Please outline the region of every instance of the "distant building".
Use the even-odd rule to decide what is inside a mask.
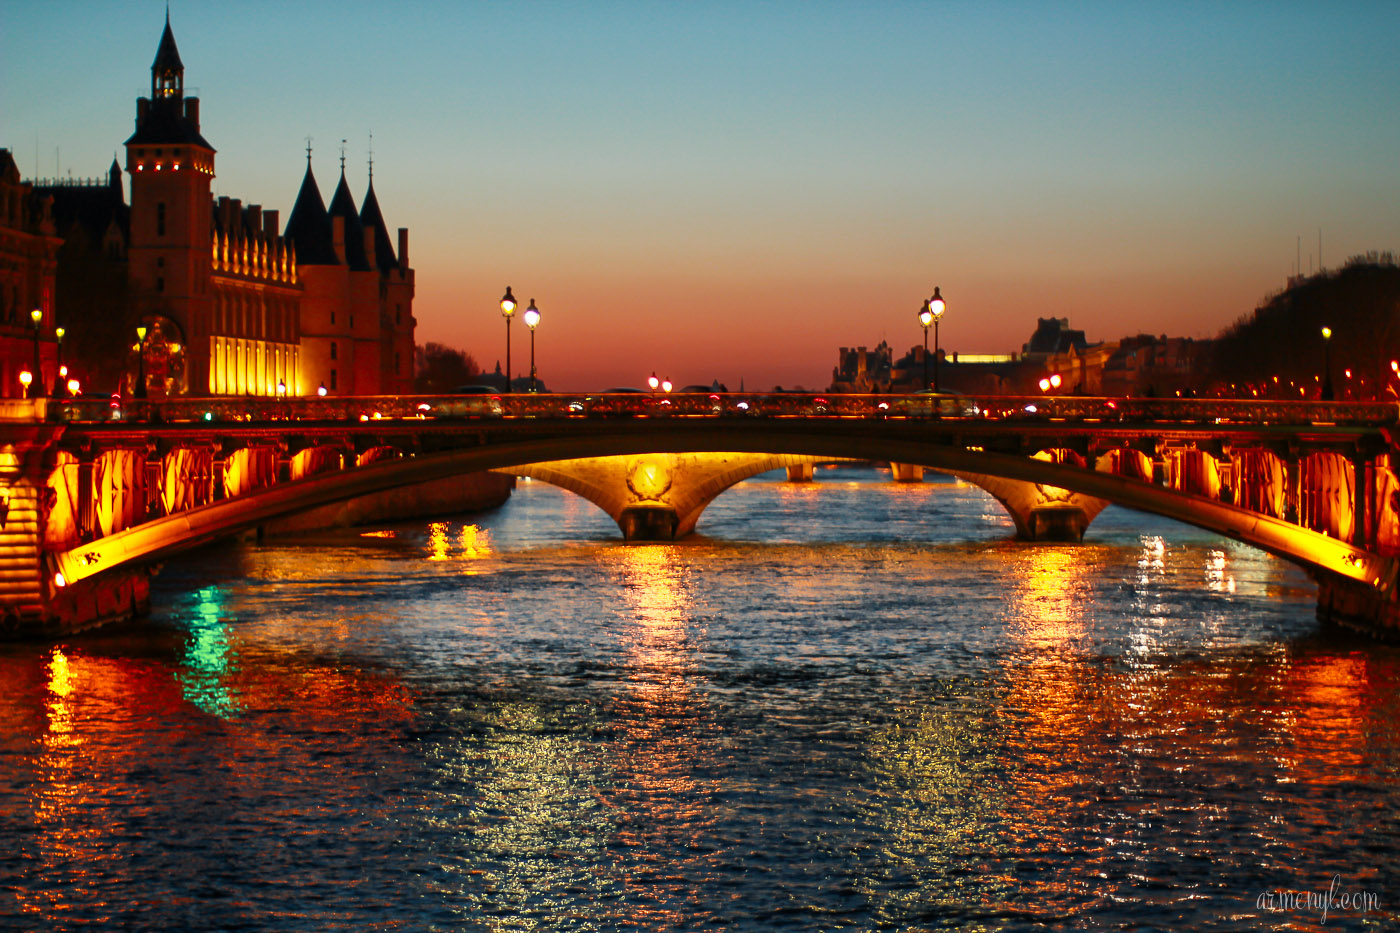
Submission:
[[[54,335],[55,275],[61,240],[55,234],[51,200],[34,191],[31,185],[23,183],[10,150],[0,148],[0,381],[0,397],[23,397],[25,391],[18,374],[28,370],[33,376],[35,355],[35,328],[31,313],[37,308],[40,312],[38,352],[41,360],[38,377],[51,391],[56,374],[56,347]]]
[[[863,346],[854,348],[843,347],[839,349],[837,365],[834,369],[830,391],[836,393],[866,393],[891,391],[892,373],[892,350],[886,342],[882,341],[872,351]]]
[[[407,229],[399,228],[395,250],[371,181],[357,209],[343,171],[329,207],[322,201],[309,161],[286,228],[279,232],[279,212],[233,198],[211,196],[216,151],[201,133],[198,99],[184,95],[184,70],[167,17],[151,72],[151,95],[137,100],[136,129],[125,145],[132,203],[122,200],[121,168],[114,162],[107,178],[92,182],[36,182],[30,201],[50,204],[56,261],[54,299],[45,306],[44,336],[52,343],[55,325],[66,326],[65,359],[87,369],[89,386],[133,391],[137,371],[144,371],[148,395],[311,395],[323,385],[330,394],[400,394],[412,391],[414,270],[408,264]],[[139,325],[147,329],[139,363],[134,349]],[[6,347],[6,393],[13,387],[8,368],[15,354]],[[44,211],[31,205],[30,227]]]
[[[1196,392],[1202,376],[1200,368],[1210,341],[1143,334],[1121,340],[1104,366],[1102,376],[1102,394],[1113,396],[1154,396],[1163,397]]]

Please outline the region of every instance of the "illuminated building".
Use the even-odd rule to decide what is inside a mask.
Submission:
[[[41,381],[50,387],[54,379],[54,289],[56,260],[61,240],[55,236],[50,202],[21,179],[10,150],[0,149],[0,397],[22,397],[24,393],[19,377],[20,370],[33,370],[35,353],[34,328],[30,313],[37,308],[41,311],[40,328]]]
[[[357,210],[343,172],[329,209],[323,204],[309,165],[286,229],[279,232],[280,213],[236,198],[211,196],[216,151],[201,133],[199,99],[185,96],[184,69],[167,16],[151,72],[150,96],[138,99],[135,131],[125,144],[131,204],[123,204],[119,168],[99,182],[37,182],[32,200],[50,198],[63,246],[57,269],[57,322],[46,309],[45,334],[60,322],[75,339],[70,361],[93,388],[135,391],[136,373],[144,371],[147,395],[279,395],[314,395],[323,384],[330,394],[403,394],[412,388],[414,273],[407,261],[407,229],[399,228],[396,254],[371,183]],[[120,264],[119,283],[111,282],[103,264]],[[138,366],[135,330],[146,327]]]

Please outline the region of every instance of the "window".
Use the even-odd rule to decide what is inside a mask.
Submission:
[[[164,237],[166,230],[166,206],[164,202],[157,203],[157,236]]]
[[[337,370],[333,368],[330,372],[330,389],[334,390],[337,389]]]
[[[395,374],[401,374],[401,355],[399,352],[395,352]]]
[[[330,311],[330,323],[333,327],[336,322],[336,315],[334,311]]]
[[[396,304],[395,313],[395,324],[397,325],[401,324],[401,305]]]
[[[156,282],[156,291],[163,293],[165,284],[164,276],[158,276]]]
[[[330,344],[330,360],[338,360],[338,343],[333,341]]]
[[[354,316],[352,313],[349,317],[349,329],[353,330],[354,326]]]

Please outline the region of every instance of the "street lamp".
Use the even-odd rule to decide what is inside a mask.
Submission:
[[[328,391],[323,381],[318,385],[317,393],[318,397],[325,397]]]
[[[650,389],[654,394],[660,385],[660,381],[655,372],[654,371],[647,381]]]
[[[140,398],[145,398],[147,394],[147,389],[144,371],[144,344],[148,330],[147,326],[141,325],[136,328],[138,339],[137,351],[138,355],[138,378],[133,397]]]
[[[1334,392],[1331,375],[1330,364],[1330,342],[1332,335],[1332,328],[1325,326],[1320,330],[1324,341],[1325,364],[1324,379],[1321,394],[1322,400],[1332,401],[1334,397]]]
[[[524,313],[524,320],[530,331],[531,343],[531,393],[537,393],[537,383],[535,359],[535,329],[540,320],[540,313],[536,306],[533,297]]]
[[[28,389],[29,397],[37,398],[45,396],[45,389],[42,374],[40,350],[40,330],[42,318],[42,310],[35,307],[30,313],[34,328],[33,335],[33,353],[34,357],[33,380]]]
[[[918,319],[923,329],[924,346],[923,365],[923,376],[920,391],[926,390],[929,384],[928,371],[928,333],[930,325],[934,323],[935,319],[931,310],[929,301],[925,299],[918,315]]]
[[[27,369],[19,372],[19,380],[23,387],[26,399],[29,397],[29,392],[33,379],[33,374]]]
[[[673,386],[673,382],[668,378],[661,381],[661,388],[664,393],[671,393]]]
[[[53,393],[54,398],[61,398],[67,374],[66,368],[62,362],[62,351],[63,339],[66,332],[62,326],[55,328],[56,346],[56,375]]]
[[[511,392],[511,365],[510,342],[510,321],[517,307],[517,303],[508,285],[506,291],[500,302],[501,311],[506,323],[506,355],[505,392]]]
[[[938,331],[938,326],[946,307],[945,301],[941,296],[940,289],[936,286],[933,296],[927,302],[928,313],[932,316],[935,337],[934,358],[934,372],[933,389],[936,394],[939,390],[939,355],[940,349]]]

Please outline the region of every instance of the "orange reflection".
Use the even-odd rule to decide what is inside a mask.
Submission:
[[[1284,684],[1290,712],[1296,710],[1284,728],[1279,760],[1297,779],[1323,783],[1349,782],[1361,779],[1367,758],[1366,751],[1369,730],[1366,718],[1370,673],[1368,659],[1359,655],[1313,656],[1293,665]]]
[[[474,524],[465,525],[454,539],[451,533],[451,523],[444,521],[430,522],[427,561],[445,561],[457,559],[471,560],[491,556],[493,552],[489,532]],[[453,553],[454,543],[458,551]]]
[[[1093,602],[1084,564],[1092,552],[1088,547],[1038,544],[1020,549],[1013,572],[1014,588],[1011,595],[1012,624],[1014,636],[1022,649],[1040,651],[1072,645],[1085,634],[1085,613]]]
[[[633,853],[633,863],[622,866],[637,901],[629,907],[630,920],[646,927],[675,921],[674,906],[678,901],[704,906],[712,893],[704,884],[708,867],[702,854],[687,857],[672,844],[676,838],[702,838],[716,822],[719,807],[696,806],[696,802],[719,793],[713,781],[696,779],[696,772],[710,772],[713,738],[705,733],[705,699],[690,686],[699,639],[704,636],[693,621],[694,605],[689,566],[683,558],[684,548],[661,545],[636,545],[609,549],[603,557],[621,578],[624,605],[619,609],[621,647],[627,656],[626,693],[616,698],[613,720],[620,728],[609,748],[614,773],[605,805],[636,814],[636,818],[620,820],[613,844],[622,851]],[[643,880],[664,878],[666,883],[654,885]]]

